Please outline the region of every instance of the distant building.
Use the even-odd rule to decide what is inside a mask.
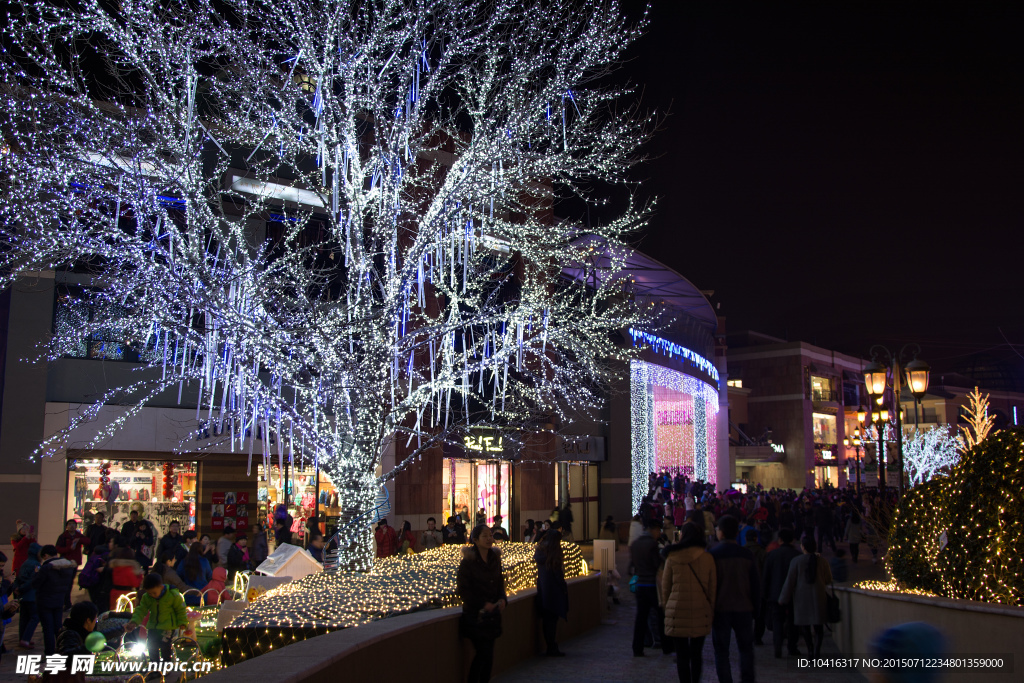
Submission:
[[[863,379],[860,373],[865,361],[803,342],[791,342],[755,332],[728,335],[728,385],[730,412],[730,453],[736,478],[769,487],[800,488],[825,485],[846,486],[847,472],[843,442],[848,430],[844,419],[846,406],[854,410],[862,403]]]

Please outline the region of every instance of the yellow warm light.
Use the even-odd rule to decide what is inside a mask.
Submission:
[[[318,628],[336,629],[356,626],[428,606],[450,607],[462,604],[456,589],[456,576],[464,545],[446,545],[418,554],[377,558],[371,572],[320,572],[271,589],[256,602],[249,605],[232,623],[232,629],[302,628],[311,632]],[[500,550],[507,591],[509,595],[536,585],[535,545],[529,543],[499,542],[494,545]],[[578,545],[562,541],[566,578],[584,575],[588,570]]]
[[[245,571],[237,571],[233,580],[232,590],[235,591],[236,595],[247,595],[251,572]]]
[[[921,589],[902,587],[894,580],[890,580],[886,582],[875,581],[864,581],[856,583],[851,587],[860,589],[915,595],[930,597],[939,597],[937,594]]]
[[[135,592],[120,594],[116,603],[115,610],[117,612],[132,612],[134,609],[134,598],[137,596]]]

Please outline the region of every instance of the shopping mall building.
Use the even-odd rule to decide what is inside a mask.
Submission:
[[[297,528],[311,515],[322,515],[325,530],[341,515],[334,483],[307,460],[264,471],[260,460],[220,445],[213,427],[190,439],[206,415],[197,414],[192,391],[168,391],[133,415],[114,400],[75,433],[67,450],[54,459],[33,460],[33,453],[46,436],[54,434],[110,390],[133,382],[144,361],[115,329],[103,338],[84,338],[56,361],[35,361],[53,329],[65,330],[90,317],[74,293],[88,284],[86,274],[45,272],[20,279],[0,300],[2,407],[0,420],[0,520],[23,519],[38,526],[40,539],[52,543],[67,519],[105,510],[109,524],[118,525],[135,509],[163,534],[172,519],[213,535],[226,525],[248,532],[286,497]],[[621,344],[640,346],[638,358],[622,370],[601,414],[562,424],[546,424],[534,433],[471,432],[461,443],[426,452],[387,485],[392,523],[409,520],[414,530],[425,529],[427,518],[462,513],[472,520],[482,507],[489,522],[500,514],[513,534],[529,519],[547,519],[554,507],[573,504],[576,538],[596,537],[604,515],[627,520],[646,488],[649,471],[678,471],[726,484],[731,478],[723,353],[715,346],[716,314],[703,294],[680,275],[644,254],[630,253],[628,273],[608,273],[608,277],[625,277],[630,293],[640,301],[655,303],[661,320],[649,330],[621,330]],[[401,439],[387,450],[381,466],[386,470],[407,456]],[[85,448],[103,426],[119,421],[123,426],[93,449]],[[109,477],[110,489],[101,490],[102,476]]]

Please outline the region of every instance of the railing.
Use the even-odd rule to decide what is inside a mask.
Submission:
[[[811,391],[811,400],[815,402],[841,402],[839,392],[832,390],[816,390]]]

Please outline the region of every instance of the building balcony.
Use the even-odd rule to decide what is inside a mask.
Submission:
[[[818,389],[813,389],[811,392],[811,400],[816,403],[824,403],[828,402],[837,403],[841,403],[841,393],[832,390]]]
[[[783,461],[785,457],[784,452],[777,452],[771,445],[755,446],[750,445],[746,446],[730,446],[730,455],[737,466],[753,466]]]

